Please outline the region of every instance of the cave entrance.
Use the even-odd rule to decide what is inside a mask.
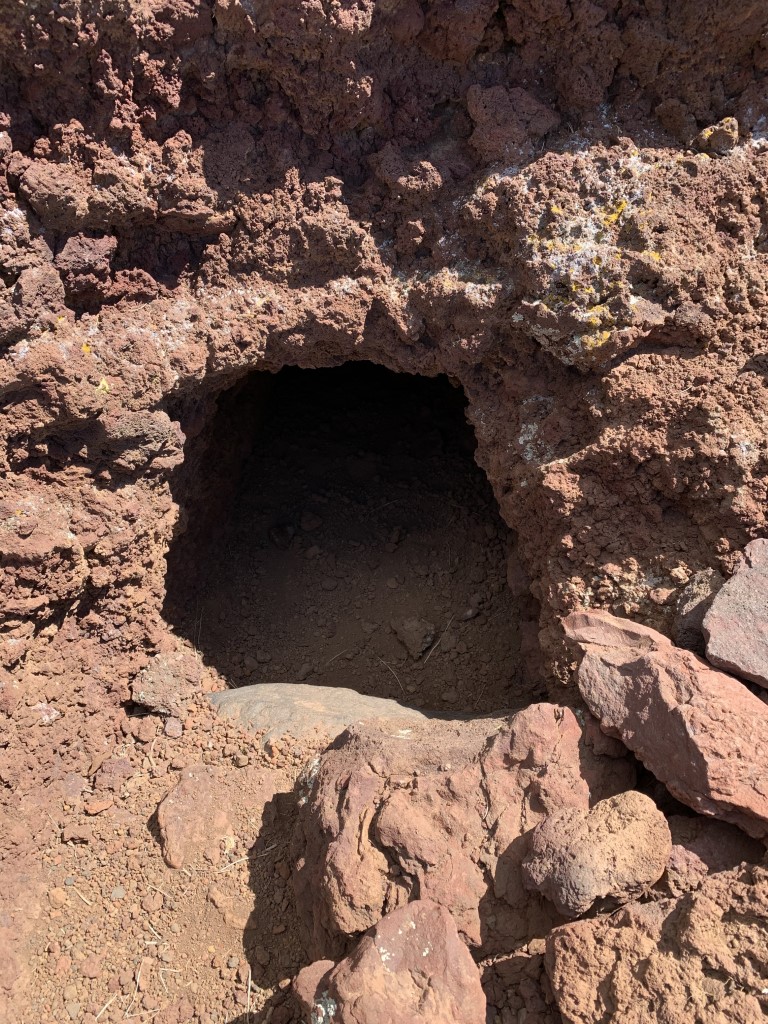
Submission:
[[[525,681],[520,654],[520,622],[531,610],[506,587],[507,556],[515,537],[501,520],[489,482],[474,461],[475,435],[466,418],[464,393],[443,376],[432,379],[395,373],[365,362],[329,369],[285,369],[276,374],[257,373],[217,398],[216,412],[192,448],[175,488],[185,525],[169,551],[166,614],[170,622],[232,686],[293,681],[345,687],[431,712],[476,714],[524,706],[541,697],[535,681]]]

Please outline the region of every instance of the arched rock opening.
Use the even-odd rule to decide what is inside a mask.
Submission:
[[[277,374],[255,373],[222,393],[174,487],[182,512],[178,534],[168,556],[166,618],[231,685],[302,682],[346,687],[432,712],[472,714],[525,706],[543,695],[543,682],[523,667],[521,634],[530,634],[539,609],[524,587],[507,585],[507,564],[517,539],[502,521],[489,482],[474,460],[475,436],[466,418],[464,393],[444,376],[431,378],[395,373],[369,363],[349,363],[335,369],[284,369]]]

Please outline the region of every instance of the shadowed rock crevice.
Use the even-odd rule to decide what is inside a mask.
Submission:
[[[285,370],[275,376],[257,375],[218,397],[216,414],[199,431],[189,465],[178,474],[176,492],[184,511],[177,539],[169,554],[167,617],[231,685],[303,683],[342,687],[448,716],[526,706],[542,691],[531,634],[538,609],[515,557],[516,539],[499,517],[490,486],[474,461],[475,438],[465,416],[465,396],[444,377],[433,379],[395,374],[367,363],[327,370]]]

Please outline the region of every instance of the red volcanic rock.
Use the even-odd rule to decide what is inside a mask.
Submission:
[[[734,823],[757,838],[768,835],[768,777],[765,770],[765,752],[768,747],[768,707],[735,679],[714,669],[692,653],[675,648],[667,638],[649,628],[600,612],[572,613],[564,622],[567,635],[579,643],[585,653],[578,671],[578,686],[588,706],[609,735],[618,736],[677,798],[701,813]]]
[[[501,85],[485,89],[478,85],[472,85],[467,94],[468,112],[476,128],[469,141],[487,161],[518,160],[529,155],[535,142],[559,125],[560,117],[523,88],[508,90]]]
[[[593,1024],[597,1021],[619,1021],[623,1024],[643,1024],[662,1020],[667,1024],[764,1024],[768,1003],[763,966],[768,959],[768,873],[762,867],[713,875],[694,893],[653,903],[634,903],[615,914],[572,923],[554,930],[547,938],[546,967],[560,1012],[566,1024]]]
[[[659,885],[660,889],[675,896],[700,887],[708,875],[732,869],[745,862],[755,864],[762,860],[766,852],[765,846],[758,840],[748,837],[739,829],[727,823],[711,819],[673,815],[668,820],[673,843],[665,874]]]
[[[560,919],[543,897],[524,888],[521,870],[530,831],[549,814],[570,807],[586,812],[592,802],[632,786],[633,771],[626,760],[597,756],[587,744],[577,718],[571,710],[538,703],[505,721],[432,722],[407,728],[374,722],[349,730],[322,757],[308,798],[301,810],[294,839],[294,885],[311,955],[337,957],[347,951],[349,938],[370,928],[390,909],[414,898],[430,899],[450,910],[466,943],[487,951],[500,952],[545,931]]]
[[[748,544],[744,551],[744,561],[738,570],[724,585],[715,597],[703,621],[707,659],[714,665],[768,688],[768,539],[759,539]]]
[[[523,863],[523,878],[526,885],[543,893],[563,916],[574,917],[586,913],[597,900],[608,897],[613,903],[626,903],[646,890],[662,876],[672,847],[670,830],[664,816],[647,796],[631,790],[599,802],[591,810],[567,809],[552,814],[533,830],[530,852]]]
[[[320,961],[301,971],[295,982],[295,990],[310,1020],[326,1024],[411,1024],[417,1020],[422,1024],[484,1024],[486,1002],[481,985],[479,972],[448,911],[430,900],[417,900],[388,914],[362,938],[350,956],[335,966],[330,961]]]

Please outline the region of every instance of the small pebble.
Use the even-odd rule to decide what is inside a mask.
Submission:
[[[66,905],[67,901],[67,895],[64,889],[60,888],[54,888],[48,891],[48,896],[49,902],[52,907],[58,909]]]
[[[121,900],[125,897],[126,893],[125,887],[120,886],[116,886],[112,891],[109,898],[113,901],[117,901]]]
[[[181,738],[183,731],[183,727],[181,721],[177,718],[170,718],[165,722],[164,731],[166,736],[175,739]]]
[[[458,694],[455,689],[451,688],[441,694],[441,698],[444,702],[449,703],[455,703],[458,698]]]
[[[398,586],[398,581],[394,578],[390,578],[386,580],[388,589],[396,589]]]
[[[71,1019],[76,1021],[79,1016],[81,1009],[81,1004],[78,1002],[67,1002],[65,1005],[65,1009]]]

